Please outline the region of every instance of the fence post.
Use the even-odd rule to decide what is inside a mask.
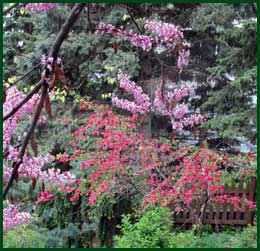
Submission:
[[[257,182],[256,177],[252,177],[251,181],[248,185],[248,200],[255,201],[255,197],[256,189]],[[245,214],[246,220],[246,224],[249,225],[247,224],[252,224],[253,222],[254,212],[252,212],[247,206],[245,212],[246,216]]]

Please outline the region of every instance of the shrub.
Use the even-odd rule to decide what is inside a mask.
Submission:
[[[172,213],[167,209],[158,207],[144,213],[142,216],[137,217],[137,222],[133,224],[131,222],[131,215],[125,215],[122,220],[122,226],[120,227],[123,233],[123,236],[116,236],[115,239],[116,242],[115,247],[120,248],[164,248],[169,247],[170,243],[171,235],[170,231],[172,226]]]
[[[9,229],[9,230],[4,233],[3,238],[3,247],[6,248],[44,248],[45,246],[45,240],[43,236],[38,232],[29,228],[28,226],[22,225],[17,227]]]
[[[241,231],[236,232],[228,230],[221,233],[213,233],[211,234],[204,232],[201,237],[196,237],[192,231],[187,231],[179,233],[175,233],[172,237],[169,247],[174,248],[257,248],[257,231],[256,226],[252,226],[245,228]]]
[[[257,227],[255,226],[252,226],[245,228],[243,231],[237,234],[232,237],[231,238],[232,247],[235,248],[257,248]]]

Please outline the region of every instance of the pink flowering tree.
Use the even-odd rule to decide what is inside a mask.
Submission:
[[[42,171],[42,167],[46,164],[54,161],[55,157],[48,154],[44,156],[38,156],[37,151],[37,147],[35,143],[33,135],[30,137],[32,152],[27,149],[21,159],[19,156],[19,146],[24,139],[23,135],[16,136],[16,132],[20,122],[25,119],[31,120],[31,116],[40,97],[37,93],[11,117],[5,120],[3,124],[3,147],[4,151],[3,172],[3,178],[4,184],[9,181],[13,170],[14,163],[21,162],[20,167],[15,177],[17,183],[21,179],[32,181],[32,187],[34,188],[37,182],[37,181],[51,185],[53,187],[73,183],[75,180],[75,176],[68,172],[60,173],[62,172],[58,169],[51,168],[45,171]],[[29,213],[18,213],[19,209],[18,206],[10,204],[4,211],[4,230],[17,225],[27,223],[29,222]],[[6,92],[6,99],[3,106],[4,114],[6,114],[22,100],[24,99],[25,95],[15,87],[11,87]],[[46,119],[45,116],[41,116],[38,121],[38,123],[45,123]]]
[[[61,80],[65,85],[65,78],[61,61],[57,56],[60,48],[71,27],[77,19],[80,13],[85,6],[84,4],[75,4],[50,49],[48,56],[43,56],[41,61],[43,66],[42,69],[41,79],[27,95],[23,94],[14,86],[4,90],[3,100],[4,106],[3,108],[4,112],[3,148],[4,152],[4,169],[3,173],[4,185],[3,198],[6,199],[15,179],[19,183],[19,179],[32,180],[32,187],[35,187],[37,180],[44,182],[49,183],[51,187],[64,184],[75,182],[75,176],[67,172],[61,173],[61,170],[51,169],[44,171],[41,169],[45,164],[53,161],[54,157],[49,155],[43,156],[37,156],[38,153],[34,138],[34,132],[36,125],[45,121],[45,117],[41,116],[41,112],[44,106],[50,118],[52,117],[51,110],[50,99],[49,94],[55,86],[57,80]],[[28,213],[19,213],[17,205],[10,205],[4,212],[4,230],[17,225],[30,222]],[[53,9],[57,4],[43,4],[38,3],[36,4],[29,4],[25,6],[28,11],[36,10],[40,11]],[[23,119],[29,119],[30,125],[29,130],[23,135],[16,137],[15,135],[19,122]],[[31,142],[31,146],[33,153],[28,149],[28,142]],[[41,95],[37,94],[41,88]],[[46,199],[52,199],[48,195]]]
[[[169,117],[171,121],[173,133],[172,138],[175,132],[182,130],[186,126],[190,127],[194,129],[205,119],[201,114],[194,114],[190,116],[185,116],[188,112],[188,107],[185,105],[180,103],[184,97],[188,97],[194,94],[194,86],[180,86],[172,92],[165,92],[163,83],[158,85],[155,95],[155,99],[152,101],[147,94],[144,93],[142,88],[132,81],[131,81],[129,76],[123,73],[119,73],[117,79],[119,83],[119,87],[133,95],[134,101],[130,101],[125,99],[119,98],[114,94],[112,98],[112,104],[120,109],[124,109],[134,114],[140,114],[144,116],[152,112]],[[96,34],[102,34],[106,33],[114,37],[129,41],[134,47],[139,47],[145,51],[151,51],[156,45],[161,44],[168,47],[173,54],[177,53],[177,69],[180,74],[184,67],[188,64],[189,52],[187,48],[189,44],[184,41],[184,36],[179,27],[172,24],[161,22],[163,21],[146,21],[143,28],[151,34],[149,35],[141,35],[137,34],[132,31],[126,31],[123,27],[117,28],[110,24],[100,23],[96,32]]]

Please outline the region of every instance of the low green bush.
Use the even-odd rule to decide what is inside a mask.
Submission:
[[[6,231],[3,235],[3,247],[6,248],[44,248],[45,246],[45,239],[43,235],[38,232],[34,230],[30,229],[30,227],[25,225],[21,225],[14,228],[12,228]]]
[[[150,210],[146,212],[141,216],[135,217],[136,223],[132,225],[131,219],[131,215],[125,215],[122,220],[121,232],[123,232],[123,236],[115,236],[115,247],[118,248],[164,248],[169,247],[172,236],[171,230],[172,226],[172,214],[168,209],[157,207],[157,208]]]
[[[121,228],[122,236],[116,236],[114,239],[116,248],[257,248],[257,230],[256,226],[252,226],[246,227],[241,230],[228,228],[220,233],[214,233],[210,226],[205,226],[201,237],[194,234],[194,229],[189,231],[177,232],[172,232],[172,224],[173,222],[171,213],[168,209],[157,207],[146,212],[142,215],[136,216],[127,215],[123,216]]]
[[[203,232],[202,237],[198,237],[194,235],[193,231],[187,231],[179,233],[175,233],[172,238],[169,247],[174,248],[257,248],[257,231],[256,226],[247,227],[240,231],[234,231],[236,230],[230,231],[230,230],[219,233],[211,233]]]

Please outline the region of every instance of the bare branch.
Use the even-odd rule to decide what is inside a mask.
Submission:
[[[132,21],[140,33],[143,33],[143,31],[139,26],[135,20],[135,19],[130,10],[129,6],[127,6],[127,10],[129,14]]]
[[[42,64],[40,63],[37,64],[37,65],[32,68],[27,72],[16,80],[16,81],[11,84],[14,85],[26,77],[32,72],[38,68],[40,68],[38,67]],[[11,87],[12,86],[8,87],[7,89]]]

